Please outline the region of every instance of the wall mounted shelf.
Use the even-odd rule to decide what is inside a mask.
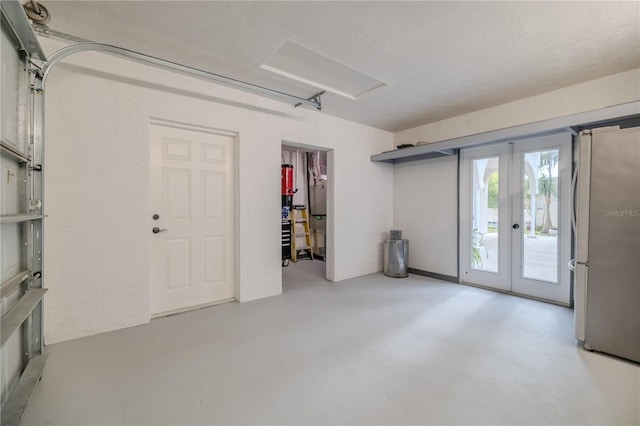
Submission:
[[[411,147],[385,152],[370,156],[371,161],[392,164],[441,157],[455,154],[459,149],[505,142],[515,142],[533,138],[569,132],[575,135],[583,128],[617,124],[627,120],[630,126],[637,125],[640,117],[640,100],[627,103],[566,116],[544,120],[477,134]]]
[[[457,149],[439,149],[431,144],[427,144],[417,146],[404,148],[396,150],[384,152],[383,153],[371,156],[371,161],[376,162],[388,163],[392,164],[410,161],[415,161],[441,157],[451,156],[457,153]]]

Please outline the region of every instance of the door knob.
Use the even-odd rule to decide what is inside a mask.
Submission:
[[[152,230],[153,233],[156,234],[160,233],[161,232],[165,232],[169,230],[167,229],[161,229],[158,227],[154,227]]]
[[[520,225],[518,224],[513,224],[512,228],[515,229],[519,229]]]

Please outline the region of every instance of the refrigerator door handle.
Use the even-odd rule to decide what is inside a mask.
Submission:
[[[578,260],[585,261],[589,258],[588,249],[589,218],[590,196],[591,137],[591,135],[583,132],[580,137],[579,144],[579,161],[576,176],[576,191],[574,212],[576,220],[576,226],[575,235],[576,239],[575,256]]]
[[[577,189],[578,171],[578,167],[576,167],[573,172],[571,190],[572,209],[571,220],[572,229],[575,235],[577,231]]]

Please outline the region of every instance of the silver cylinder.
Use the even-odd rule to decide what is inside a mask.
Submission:
[[[393,277],[408,277],[408,245],[409,241],[405,239],[401,239],[399,240],[387,240],[384,244],[384,258],[383,271],[386,276]]]

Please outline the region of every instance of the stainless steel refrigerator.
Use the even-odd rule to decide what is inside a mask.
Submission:
[[[621,129],[608,127],[580,133],[579,150],[577,208],[575,280],[574,299],[575,303],[576,337],[583,342],[586,349],[599,351],[640,362],[640,127]]]

